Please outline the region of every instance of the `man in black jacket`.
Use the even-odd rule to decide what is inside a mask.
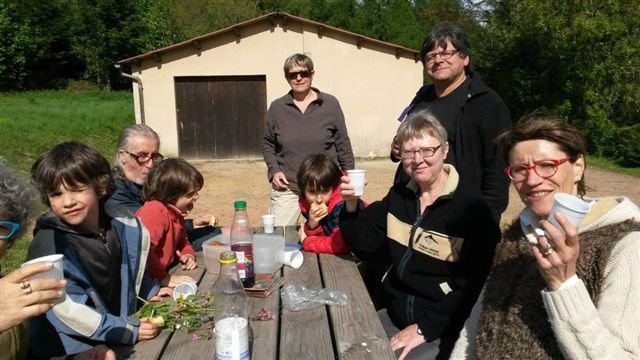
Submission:
[[[479,189],[489,205],[494,218],[499,221],[501,214],[507,207],[509,179],[502,171],[506,166],[494,141],[497,135],[510,128],[511,124],[509,111],[503,101],[493,90],[486,86],[470,68],[470,47],[465,35],[459,27],[447,25],[438,25],[424,40],[420,54],[426,72],[433,82],[422,87],[398,119],[402,122],[407,114],[424,109],[430,110],[440,121],[447,131],[450,150],[445,162],[452,165],[459,171],[461,179]],[[400,161],[399,147],[394,138],[390,158],[395,162]],[[400,165],[394,183],[409,181]]]

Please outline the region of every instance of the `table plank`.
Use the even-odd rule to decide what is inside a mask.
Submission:
[[[334,352],[326,307],[321,306],[315,309],[298,311],[282,310],[282,315],[280,337],[280,359],[334,359]],[[311,289],[321,289],[322,285],[318,265],[317,254],[304,252],[304,263],[299,269],[285,267],[284,271],[286,284],[299,284]]]
[[[366,288],[355,263],[351,260],[328,254],[320,254],[320,267],[326,288],[339,290],[345,292],[348,297],[348,306],[329,306],[331,321],[336,340],[339,359],[396,359]]]

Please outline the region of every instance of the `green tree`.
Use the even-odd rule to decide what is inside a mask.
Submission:
[[[517,117],[543,106],[558,113],[585,132],[591,154],[614,156],[617,126],[640,124],[640,8],[631,1],[620,0],[598,1],[584,1],[576,0],[560,2],[549,0],[491,0],[486,2],[491,10],[483,20],[486,24],[485,39],[481,46],[483,72],[489,81],[504,97]]]

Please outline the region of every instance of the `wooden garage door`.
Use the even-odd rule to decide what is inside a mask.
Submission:
[[[175,82],[178,136],[179,140],[179,156],[188,159],[213,159],[258,158],[262,157],[261,147],[264,125],[266,121],[266,78],[263,74],[256,76],[222,76],[176,77]]]

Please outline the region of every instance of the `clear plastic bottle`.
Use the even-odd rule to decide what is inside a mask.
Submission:
[[[216,346],[216,360],[246,360],[250,359],[249,332],[249,324],[247,314],[248,301],[236,267],[237,259],[234,251],[225,251],[220,256],[221,268],[214,293],[214,314],[215,326],[214,331]]]
[[[237,266],[240,277],[245,288],[249,288],[255,285],[255,277],[253,265],[253,253],[252,249],[253,239],[253,231],[249,221],[246,209],[247,205],[246,201],[240,200],[234,202],[234,207],[235,211],[230,234],[231,250],[235,252],[237,257],[238,262]]]

